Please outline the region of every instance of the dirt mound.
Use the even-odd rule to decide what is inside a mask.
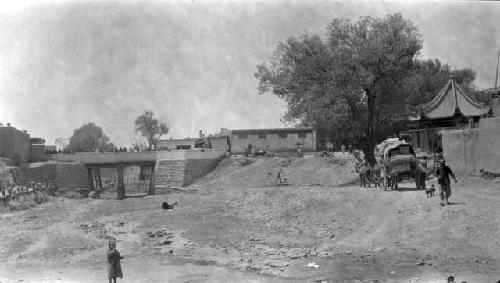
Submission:
[[[199,187],[228,187],[235,188],[264,187],[273,186],[278,172],[282,168],[281,178],[286,181],[289,185],[308,186],[341,186],[351,184],[357,182],[357,175],[354,169],[354,160],[348,159],[338,159],[317,157],[311,158],[248,158],[241,157],[237,158],[228,158],[223,160],[214,171],[199,180],[192,186]]]

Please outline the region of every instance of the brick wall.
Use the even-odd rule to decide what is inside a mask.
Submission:
[[[444,156],[448,166],[454,171],[468,174],[475,173],[479,170],[477,167],[477,153],[480,130],[478,129],[468,129],[464,130],[455,130],[443,131],[442,140]]]
[[[479,140],[477,144],[476,155],[477,153],[477,161],[478,163],[476,168],[477,170],[484,169],[488,171],[495,172],[500,172],[500,117],[491,118],[485,119],[480,120],[480,127]]]
[[[3,157],[8,158],[17,166],[28,162],[30,151],[30,135],[18,130],[13,127],[6,127],[0,126],[0,156]]]
[[[218,164],[222,158],[218,157],[219,158],[203,159],[168,160],[159,161],[156,166],[155,175],[155,185],[159,187],[182,187],[187,186],[195,182],[199,178],[204,176],[214,169]]]
[[[480,169],[493,172],[499,172],[500,164],[500,117],[481,119],[479,129],[469,129],[461,130],[443,131],[442,136],[444,156],[448,165],[455,171],[470,174],[477,174]]]
[[[184,184],[184,177],[186,170],[188,160],[164,160],[158,162],[155,169],[155,185],[163,187],[182,187]]]
[[[87,170],[85,166],[80,164],[64,163],[46,163],[38,166],[25,168],[20,168],[16,169],[15,174],[17,184],[27,186],[31,181],[44,183],[53,183],[59,188],[90,188],[90,183]]]
[[[37,162],[50,160],[50,156],[46,154],[46,146],[43,144],[32,144],[30,147],[30,156],[29,161],[32,162]]]

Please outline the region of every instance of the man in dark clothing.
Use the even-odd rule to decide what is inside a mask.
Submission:
[[[439,196],[441,200],[441,206],[448,205],[450,205],[449,204],[448,200],[451,195],[451,189],[450,180],[449,176],[451,175],[455,182],[456,184],[457,180],[454,174],[450,168],[450,167],[446,166],[445,161],[444,159],[439,162],[439,165],[436,171],[436,175],[438,179],[438,184],[439,182],[440,186]]]
[[[116,249],[116,241],[114,240],[110,240],[109,243],[109,249],[107,253],[108,267],[108,275],[109,283],[116,283],[116,278],[119,277],[119,278],[123,278],[123,276],[120,261],[123,257],[120,254]]]
[[[277,174],[277,176],[274,182],[274,184],[280,184],[282,183],[281,175],[283,172],[284,171],[280,168]],[[279,183],[278,182],[279,180]]]

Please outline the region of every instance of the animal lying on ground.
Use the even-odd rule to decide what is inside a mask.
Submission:
[[[162,209],[170,209],[168,210],[174,209],[174,205],[177,205],[177,202],[176,202],[173,204],[168,204],[167,202],[163,202],[162,205]]]
[[[483,169],[482,169],[478,172],[480,172],[480,178],[487,179],[491,179],[495,178],[500,177],[500,173],[490,172],[486,171]]]
[[[426,188],[426,192],[425,190],[427,197],[433,197],[435,193],[435,188],[434,183],[430,188]]]

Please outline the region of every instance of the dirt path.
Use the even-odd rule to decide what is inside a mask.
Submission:
[[[379,188],[360,188],[356,186],[333,186],[339,179],[326,175],[321,178],[323,184],[312,186],[294,185],[279,187],[263,186],[253,187],[248,184],[270,177],[267,172],[276,168],[270,161],[267,167],[257,163],[246,166],[220,168],[185,191],[165,195],[126,199],[122,201],[85,199],[79,200],[57,198],[27,211],[1,215],[0,254],[0,281],[30,280],[34,282],[96,282],[106,277],[104,258],[108,236],[118,239],[118,248],[125,257],[123,262],[125,282],[318,282],[324,281],[369,282],[442,282],[448,275],[455,275],[457,282],[495,282],[500,279],[500,212],[496,208],[500,202],[500,188],[496,182],[486,183],[472,179],[453,187],[452,205],[440,208],[438,197],[427,198],[423,192],[414,190],[409,183],[399,191],[383,191]],[[307,162],[293,163],[287,165],[289,172],[300,172]],[[160,209],[162,201],[179,202],[174,210]],[[306,184],[315,182],[296,175],[289,178]],[[347,170],[341,178],[342,183],[348,183],[350,174]],[[323,161],[313,160],[310,166],[324,166]],[[333,164],[335,172],[341,172],[341,165]]]

